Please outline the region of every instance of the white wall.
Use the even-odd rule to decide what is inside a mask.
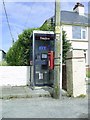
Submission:
[[[72,34],[72,25],[62,25],[62,29],[65,31],[66,31],[67,36],[67,40],[69,40],[73,41],[73,40],[77,42],[79,41],[82,42],[80,41],[84,42],[82,41],[87,42],[88,40],[88,32],[90,28],[90,27],[86,27],[86,32],[87,30],[86,35],[86,39],[73,39]]]
[[[75,49],[81,49],[86,50],[86,65],[90,64],[88,62],[88,41],[90,41],[90,38],[88,32],[89,34],[90,28],[89,26],[87,29],[87,35],[85,35],[89,37],[85,37],[87,38],[85,40],[79,39],[75,40],[77,39],[72,39],[72,25],[62,25],[63,30],[66,31],[67,35],[67,40],[70,40],[72,48]]]
[[[15,86],[23,86],[28,84],[30,79],[30,71],[29,66],[0,66],[0,86],[8,86],[6,85]]]
[[[67,36],[67,40],[72,40],[72,26],[70,25],[62,25],[63,30],[66,31]]]
[[[73,49],[88,49],[88,42],[80,42],[72,41],[72,45]]]

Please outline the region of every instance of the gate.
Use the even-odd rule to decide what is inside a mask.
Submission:
[[[67,83],[66,70],[66,64],[63,64],[62,67],[62,89],[66,90],[67,92]]]

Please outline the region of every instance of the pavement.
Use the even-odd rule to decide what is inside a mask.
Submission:
[[[63,120],[66,118],[85,118],[84,120],[88,120],[86,118],[88,118],[88,100],[85,96],[85,98],[76,98],[68,97],[61,99],[53,99],[49,97],[50,98],[43,97],[39,97],[37,98],[30,98],[14,99],[2,100],[2,107],[1,116],[2,120],[5,118],[5,120],[7,119],[8,120],[12,120],[16,118],[16,119],[18,118],[20,120],[19,118],[23,119],[24,120],[26,119],[24,118],[64,118]],[[80,120],[82,119],[78,119]]]
[[[2,86],[4,87],[0,87],[0,103],[2,107],[2,109],[0,109],[0,118],[88,118],[88,108],[89,110],[88,106],[90,102],[90,98],[89,100],[88,98],[90,95],[87,97],[75,98],[71,97],[67,97],[67,92],[63,90],[62,91],[62,99],[53,99],[51,98],[53,90],[51,87],[43,86],[45,87],[35,87],[35,89],[33,90],[29,87],[31,86],[13,86],[15,87],[9,86]],[[89,91],[90,85],[88,85],[88,93],[90,93]],[[16,98],[18,99],[13,99]],[[20,98],[22,99],[19,99]]]
[[[51,87],[46,86],[40,87],[35,87],[35,88],[33,91],[30,86],[2,86],[4,87],[0,87],[0,99],[4,99],[19,98],[27,98],[42,97],[52,97],[53,92],[53,88]],[[61,91],[61,95],[66,97],[67,96],[67,92],[63,90]],[[90,84],[88,84],[90,82],[85,82],[87,83],[87,92],[90,93],[88,91],[89,91],[90,85]],[[89,93],[88,95],[89,99],[90,98],[90,94]]]
[[[26,98],[41,97],[51,97],[52,95],[53,89],[54,88],[45,86],[43,87],[35,87],[35,89],[33,90],[28,86],[12,86],[14,87],[10,86],[2,86],[4,87],[0,87],[1,91],[0,89],[0,99],[4,99],[17,98]],[[66,95],[66,93],[63,89],[62,91],[63,95]]]

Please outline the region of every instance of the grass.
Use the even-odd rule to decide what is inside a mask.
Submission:
[[[76,98],[85,98],[87,96],[83,94],[80,95]]]
[[[90,78],[90,69],[86,71],[86,77]]]

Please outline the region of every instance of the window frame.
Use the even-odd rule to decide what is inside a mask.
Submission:
[[[81,39],[86,39],[87,38],[86,34],[87,30],[86,29],[82,27],[81,30]],[[85,32],[85,38],[83,38],[83,32]]]
[[[77,26],[72,26],[72,40],[80,40],[81,42],[81,40],[86,41],[87,39],[87,27]],[[80,39],[78,38],[73,38],[73,27],[80,27],[81,29],[80,36],[82,37]],[[85,38],[83,38],[83,30],[85,33]]]

